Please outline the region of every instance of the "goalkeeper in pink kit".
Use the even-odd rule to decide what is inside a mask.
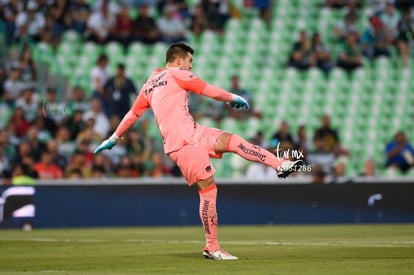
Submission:
[[[221,158],[223,153],[233,152],[248,160],[263,163],[273,168],[279,177],[286,177],[301,164],[300,160],[293,161],[278,158],[270,152],[258,146],[251,144],[239,136],[219,129],[204,127],[196,122],[189,112],[188,103],[189,92],[191,92],[217,100],[227,102],[235,109],[249,109],[249,104],[244,98],[207,83],[191,73],[194,50],[186,44],[177,43],[171,45],[167,51],[165,68],[154,71],[143,86],[132,107],[124,117],[111,137],[102,142],[96,149],[95,153],[112,148],[118,140],[137,120],[148,108],[152,109],[163,140],[164,151],[179,167],[184,177],[190,186],[195,184],[198,188],[200,199],[199,211],[206,239],[203,255],[207,258],[222,260],[234,260],[238,258],[223,250],[220,245],[217,236],[217,228],[218,224],[216,208],[217,188],[214,178],[215,169],[212,164],[210,158]]]

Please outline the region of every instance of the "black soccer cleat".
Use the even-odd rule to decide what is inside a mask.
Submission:
[[[234,256],[222,249],[219,249],[213,252],[210,251],[206,249],[203,251],[203,255],[206,259],[225,260],[236,260],[239,258],[235,256]]]
[[[300,171],[300,167],[304,164],[303,160],[297,160],[293,161],[289,160],[286,160],[280,165],[277,171],[277,176],[280,178],[284,178],[288,177],[291,173],[295,172]]]

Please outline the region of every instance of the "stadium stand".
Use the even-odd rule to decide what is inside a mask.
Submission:
[[[288,121],[293,134],[300,125],[305,125],[310,136],[320,125],[320,119],[325,113],[330,115],[332,124],[338,131],[341,144],[351,152],[345,168],[348,177],[360,175],[367,159],[373,159],[382,175],[386,175],[384,147],[398,130],[404,130],[410,140],[414,139],[414,99],[412,73],[414,69],[414,61],[407,67],[403,67],[397,51],[393,50],[390,58],[380,57],[370,62],[364,59],[364,65],[348,75],[342,68],[334,67],[327,78],[317,67],[302,72],[286,66],[291,48],[301,30],[321,33],[335,60],[341,50],[341,45],[333,34],[333,28],[344,15],[345,9],[334,9],[322,6],[320,0],[289,0],[272,1],[270,23],[260,19],[258,8],[244,5],[246,1],[234,0],[232,8],[238,11],[238,17],[232,16],[225,24],[224,33],[207,30],[198,35],[188,32],[188,43],[197,51],[193,71],[207,81],[228,89],[231,75],[236,74],[240,76],[242,85],[252,92],[255,105],[263,114],[263,118],[259,120],[253,118],[241,121],[230,118],[226,118],[217,123],[204,116],[208,105],[208,100],[202,101],[197,109],[201,117],[200,122],[238,133],[246,138],[253,137],[259,129],[268,140],[282,120]],[[79,86],[84,90],[87,96],[91,95],[90,72],[99,54],[104,52],[110,57],[109,68],[112,74],[118,63],[125,63],[128,75],[139,88],[148,74],[157,67],[163,66],[166,44],[159,42],[149,45],[135,40],[125,48],[118,42],[112,41],[102,45],[84,39],[84,35],[73,30],[67,30],[60,36],[60,42],[56,45],[45,42],[30,42],[34,60],[39,67],[38,90],[38,99],[42,98],[47,86],[61,84],[58,88],[61,100],[69,98],[72,87]],[[223,161],[215,163],[219,177],[241,177],[247,165],[236,156],[225,156]],[[150,139],[147,143],[152,144],[160,141],[156,127],[150,115],[141,124]],[[13,56],[24,44],[20,41],[9,46],[9,53],[2,53],[2,66],[8,67]],[[359,12],[358,27],[362,31],[372,10],[368,3],[363,3]],[[4,129],[13,110],[2,101],[0,105],[1,118],[0,126]],[[191,9],[199,1],[186,1]],[[152,6],[153,15],[158,18],[161,14]],[[131,15],[134,19],[138,15],[136,9],[131,9]],[[1,30],[4,44],[5,29],[3,24]],[[93,7],[94,1],[88,1]]]

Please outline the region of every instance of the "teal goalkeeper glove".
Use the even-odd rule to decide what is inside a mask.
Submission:
[[[96,154],[104,150],[111,150],[116,144],[119,138],[114,133],[111,137],[105,140],[95,149],[94,154]]]
[[[230,101],[230,106],[235,109],[239,110],[246,109],[246,110],[249,109],[249,105],[247,101],[247,100],[240,96],[235,94],[233,94],[233,99],[234,100]]]

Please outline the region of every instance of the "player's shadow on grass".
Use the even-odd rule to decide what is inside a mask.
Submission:
[[[199,254],[195,253],[184,252],[180,253],[170,253],[165,256],[170,256],[176,258],[185,258],[198,259],[196,258],[204,259],[204,257],[201,252]]]

